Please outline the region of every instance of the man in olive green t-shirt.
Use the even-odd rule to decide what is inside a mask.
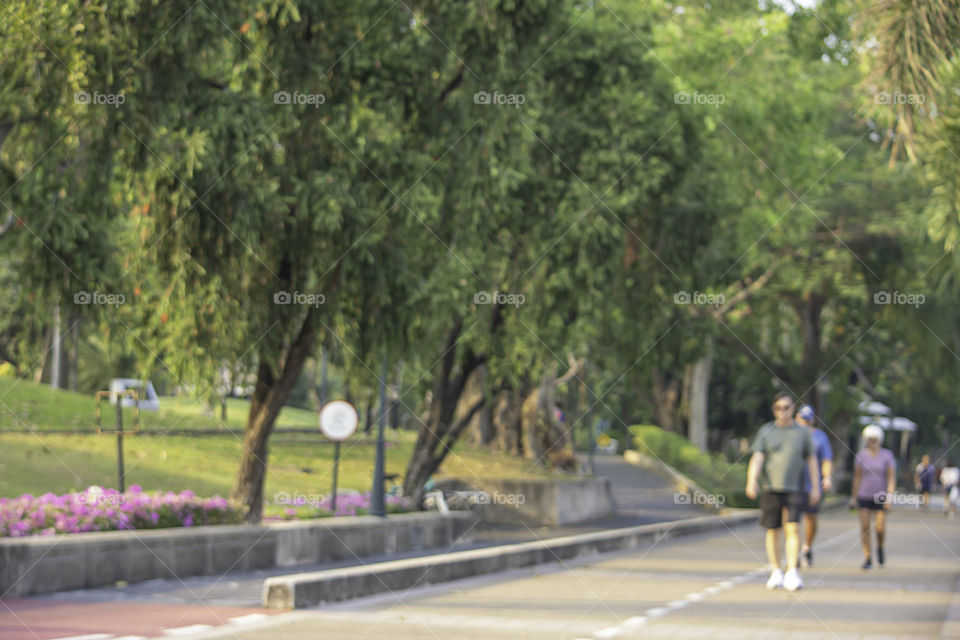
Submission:
[[[782,390],[774,396],[773,409],[776,420],[761,427],[752,448],[753,453],[748,466],[746,493],[749,498],[756,499],[759,495],[761,512],[760,523],[766,530],[765,547],[773,571],[767,583],[768,590],[783,586],[791,592],[803,587],[797,570],[800,543],[798,528],[801,506],[804,501],[803,470],[805,464],[812,480],[809,503],[814,506],[820,499],[820,483],[814,445],[808,430],[794,422],[794,401],[792,395]],[[779,533],[784,528],[787,572],[783,572],[780,565]],[[787,509],[787,523],[782,522],[783,509]]]

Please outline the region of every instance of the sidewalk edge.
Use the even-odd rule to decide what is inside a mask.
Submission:
[[[404,592],[417,586],[440,583],[521,568],[567,560],[583,556],[630,549],[645,543],[715,530],[757,521],[759,514],[755,509],[731,514],[707,516],[547,539],[471,550],[307,573],[298,573],[268,578],[264,583],[262,591],[263,606],[275,609],[294,609],[389,592]]]

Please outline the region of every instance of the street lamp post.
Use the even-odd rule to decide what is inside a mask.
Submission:
[[[386,508],[384,496],[384,479],[385,449],[384,432],[386,417],[386,378],[388,374],[388,359],[385,354],[383,358],[379,389],[379,398],[380,406],[378,416],[378,426],[373,486],[371,492],[370,514],[375,516],[386,517]]]

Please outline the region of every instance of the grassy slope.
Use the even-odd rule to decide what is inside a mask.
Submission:
[[[29,382],[0,378],[0,497],[51,491],[59,493],[96,484],[115,487],[117,483],[116,438],[110,435],[94,436],[93,399],[79,394],[54,390]],[[161,399],[161,412],[144,412],[143,433],[125,438],[126,484],[139,484],[146,490],[192,490],[201,495],[229,495],[243,444],[239,437],[230,433],[198,436],[162,435],[166,429],[217,429],[220,421],[202,416],[200,403],[185,401],[177,406],[169,399]],[[321,435],[275,433],[271,440],[266,494],[268,502],[276,492],[323,494],[331,489],[333,448]],[[530,469],[527,461],[459,445],[448,457],[439,475],[537,477],[547,475],[542,469]],[[346,489],[370,490],[374,455],[373,439],[358,434],[342,446],[339,487]],[[411,455],[416,433],[387,430],[386,472],[402,476]],[[287,407],[278,422],[283,427],[315,427],[315,413]],[[242,430],[244,401],[236,400],[227,410],[230,429]],[[56,434],[63,429],[90,429],[90,435]],[[9,428],[32,428],[36,433],[9,433]],[[105,404],[105,415],[112,415]]]
[[[93,396],[52,389],[29,381],[0,377],[0,431],[8,429],[33,429],[45,431],[96,429],[95,401]],[[202,415],[203,407],[201,401],[185,397],[162,397],[160,401],[160,411],[141,411],[141,427],[144,431],[163,432],[169,429],[184,430],[243,430],[249,408],[249,402],[241,399],[228,399],[227,422]],[[314,412],[288,407],[283,409],[278,419],[277,428],[317,428],[317,418]],[[108,402],[103,401],[104,427],[114,424],[115,412]],[[124,412],[125,424],[132,424],[133,412],[132,407]],[[217,407],[216,416],[220,415]]]
[[[756,506],[745,497],[744,490],[746,476],[747,464],[745,460],[733,462],[727,461],[721,454],[702,452],[686,438],[681,435],[669,432],[652,425],[636,425],[629,428],[633,436],[633,446],[642,453],[653,456],[684,473],[706,491],[724,494],[727,507]]]

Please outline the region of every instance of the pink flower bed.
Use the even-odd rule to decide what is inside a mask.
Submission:
[[[133,529],[150,529],[202,525],[238,523],[242,521],[242,510],[238,504],[221,497],[199,498],[192,491],[174,492],[145,492],[136,484],[123,494],[113,489],[91,486],[85,491],[58,495],[50,493],[39,496],[25,494],[17,498],[0,498],[0,537],[9,537]]]
[[[369,513],[371,499],[369,491],[361,494],[342,494],[337,496],[336,513],[331,510],[331,501],[329,496],[320,496],[293,494],[292,496],[285,494],[278,500],[276,495],[272,507],[268,506],[265,510],[264,521],[275,521],[320,518],[324,517],[365,515]],[[387,495],[385,499],[388,514],[410,511],[410,501],[407,497]]]

